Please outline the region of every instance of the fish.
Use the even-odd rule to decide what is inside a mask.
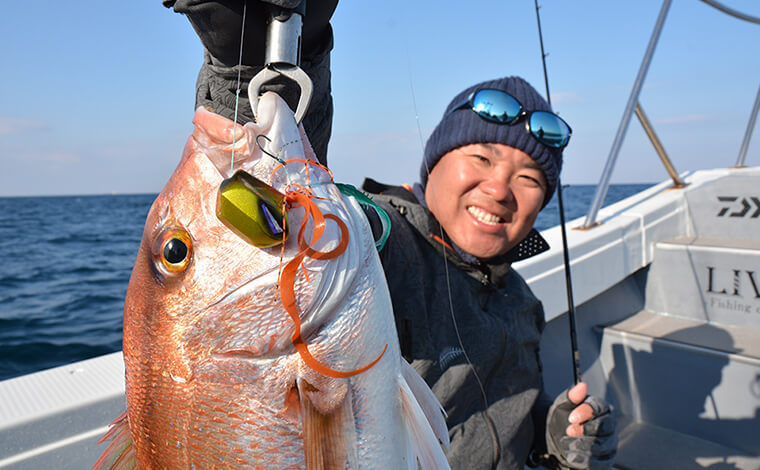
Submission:
[[[445,453],[449,440],[444,411],[428,386],[400,354],[389,292],[370,228],[358,199],[341,193],[329,170],[317,163],[303,127],[296,124],[293,113],[279,96],[269,91],[259,99],[256,123],[237,124],[202,107],[195,110],[194,127],[177,168],[149,211],[125,298],[123,340],[127,410],[113,422],[102,441],[109,443],[92,469],[158,468],[375,469],[448,469]],[[235,206],[238,192],[256,202]]]

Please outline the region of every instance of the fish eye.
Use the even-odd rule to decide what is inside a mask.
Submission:
[[[172,238],[165,243],[163,251],[163,257],[169,264],[174,265],[182,263],[187,258],[188,248],[184,241],[178,238]]]
[[[152,249],[153,261],[157,268],[163,273],[170,276],[178,275],[185,272],[189,266],[192,259],[192,241],[188,233],[184,229],[173,226],[165,229],[155,238]]]

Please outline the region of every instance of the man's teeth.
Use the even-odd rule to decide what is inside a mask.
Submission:
[[[501,223],[501,218],[495,215],[485,211],[477,207],[473,206],[469,206],[467,209],[469,213],[475,217],[479,221],[486,224],[492,225],[496,225]]]

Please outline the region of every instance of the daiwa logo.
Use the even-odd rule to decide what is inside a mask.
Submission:
[[[727,205],[723,206],[716,216],[721,217],[742,217],[749,216],[749,218],[756,218],[760,217],[760,200],[758,197],[740,198],[733,196],[718,196],[718,200],[722,203],[728,203]]]

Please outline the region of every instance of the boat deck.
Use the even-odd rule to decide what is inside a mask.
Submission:
[[[41,468],[74,469],[90,468],[103,449],[96,447],[96,443],[105,433],[109,424],[126,408],[123,361],[121,352],[95,358],[0,382],[0,443],[0,469],[36,469]]]

